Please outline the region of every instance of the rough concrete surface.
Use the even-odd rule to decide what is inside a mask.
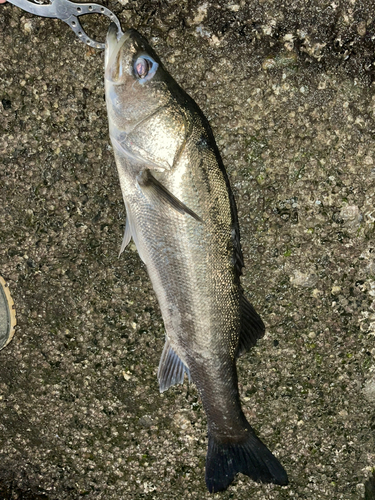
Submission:
[[[0,274],[8,281],[17,309],[18,327],[13,341],[0,354],[0,499],[203,499],[207,498],[268,500],[297,499],[374,499],[375,429],[375,51],[374,1],[266,0],[217,2],[128,0],[106,4],[118,14],[123,26],[138,28],[150,41],[173,76],[198,102],[212,125],[237,200],[245,262],[243,286],[267,325],[267,336],[238,363],[241,396],[246,415],[258,433],[288,470],[290,486],[258,485],[241,474],[226,492],[209,496],[205,488],[206,419],[194,386],[176,386],[160,396],[155,375],[165,336],[159,310],[147,273],[132,245],[118,258],[125,221],[125,211],[108,136],[103,84],[103,53],[83,46],[63,22],[33,17],[10,5],[0,6]],[[97,24],[88,20],[90,33],[103,37],[107,27],[103,18]]]

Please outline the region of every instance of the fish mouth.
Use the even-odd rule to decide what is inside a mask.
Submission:
[[[119,51],[124,42],[129,38],[130,34],[130,30],[122,34],[118,29],[115,23],[112,22],[109,27],[107,34],[105,48],[105,71],[106,79],[109,74]],[[110,80],[112,78],[107,78]]]

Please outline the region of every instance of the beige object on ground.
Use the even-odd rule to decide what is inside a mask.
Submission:
[[[14,303],[12,298],[10,294],[9,288],[7,284],[0,275],[0,350],[4,348],[11,340],[15,332],[16,320],[16,316]]]

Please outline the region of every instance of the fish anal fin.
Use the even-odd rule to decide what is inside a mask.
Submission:
[[[237,350],[237,357],[242,355],[252,347],[256,345],[257,341],[264,336],[265,328],[264,323],[250,302],[249,302],[243,294],[241,300],[241,329],[239,338],[239,342]]]
[[[150,197],[156,197],[180,213],[189,215],[199,222],[203,222],[199,216],[176,197],[160,182],[153,176],[149,170],[143,170],[139,176],[138,174],[137,181],[139,186],[144,193]]]
[[[173,385],[179,384],[183,384],[185,372],[187,375],[190,382],[190,372],[186,365],[181,360],[170,345],[168,339],[166,339],[160,361],[157,375],[159,383],[160,392],[163,392]]]

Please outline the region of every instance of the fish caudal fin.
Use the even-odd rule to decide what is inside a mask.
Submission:
[[[247,440],[241,443],[219,443],[214,437],[209,435],[208,448],[206,462],[206,483],[208,490],[212,493],[224,490],[228,487],[233,480],[236,474],[240,472],[251,477],[254,481],[264,483],[272,483],[280,485],[288,485],[288,480],[287,473],[277,459],[263,443],[256,436],[250,428]]]

